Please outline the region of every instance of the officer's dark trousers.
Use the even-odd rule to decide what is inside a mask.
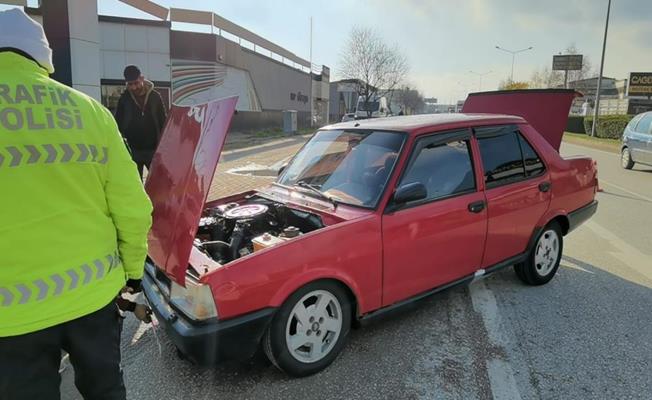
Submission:
[[[59,369],[62,349],[68,352],[74,369],[76,387],[86,400],[125,400],[126,396],[120,364],[120,346],[121,318],[115,304],[111,303],[98,311],[83,317],[41,331],[17,336],[0,338],[0,400],[41,400],[60,399],[60,380]]]

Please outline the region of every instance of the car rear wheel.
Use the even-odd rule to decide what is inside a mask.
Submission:
[[[621,155],[621,166],[625,169],[632,169],[635,163],[634,162],[631,157],[631,155],[630,150],[626,147],[625,146],[622,150]]]
[[[339,284],[329,281],[319,281],[307,285],[297,291],[284,303],[275,316],[263,339],[263,350],[272,363],[281,370],[292,376],[300,377],[310,375],[322,370],[332,363],[343,348],[351,326],[351,307],[347,294]]]
[[[537,239],[537,242],[525,261],[514,266],[517,275],[520,280],[529,285],[541,285],[550,281],[554,276],[560,264],[563,248],[563,236],[559,224],[555,222],[551,222],[543,230]]]

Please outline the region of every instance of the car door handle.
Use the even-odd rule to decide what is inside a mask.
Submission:
[[[478,201],[468,204],[468,210],[473,213],[480,213],[485,207],[485,202],[483,201]]]
[[[538,185],[538,187],[540,192],[544,192],[544,193],[549,191],[551,187],[551,183],[549,182],[543,182]]]

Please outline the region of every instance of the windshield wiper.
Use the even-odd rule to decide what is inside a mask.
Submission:
[[[320,191],[316,186],[306,182],[302,180],[295,183],[294,186],[299,186],[299,187],[307,189],[312,193],[323,199],[328,200],[333,206],[335,208],[337,207],[338,201],[334,198]]]

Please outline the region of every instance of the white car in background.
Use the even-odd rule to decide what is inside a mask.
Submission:
[[[355,113],[347,113],[342,117],[341,122],[347,122],[355,120]]]

